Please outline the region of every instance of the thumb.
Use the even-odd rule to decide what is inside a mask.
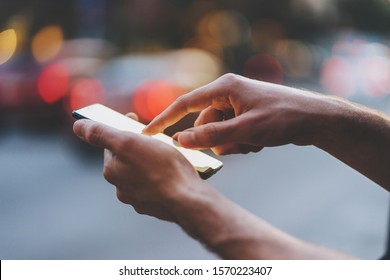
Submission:
[[[240,136],[239,121],[239,117],[225,121],[215,122],[206,124],[191,128],[182,132],[178,133],[176,136],[178,141],[180,145],[186,148],[197,149],[207,149],[213,147],[222,145],[227,143],[231,143],[237,141]]]
[[[73,128],[74,132],[80,139],[89,144],[97,147],[112,150],[115,142],[120,136],[120,131],[100,123],[91,120],[84,119],[78,120],[74,123]]]

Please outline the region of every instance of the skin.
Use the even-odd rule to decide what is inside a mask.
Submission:
[[[217,154],[245,153],[260,150],[264,147],[280,146],[285,144],[308,145],[313,145],[329,153],[377,183],[388,191],[390,190],[390,178],[388,171],[390,156],[390,119],[382,113],[354,103],[338,98],[326,96],[292,88],[252,80],[232,74],[227,74],[214,82],[185,95],[175,101],[172,105],[156,118],[145,128],[144,133],[149,135],[162,131],[179,120],[188,113],[202,111],[193,128],[176,134],[175,137],[183,147],[198,149],[210,148]]]
[[[178,224],[188,233],[222,258],[229,259],[344,259],[352,257],[295,238],[281,231],[232,202],[216,191],[198,176],[191,164],[175,149],[148,136],[163,130],[191,112],[201,112],[193,128],[177,133],[175,137],[183,147],[202,149],[210,148],[217,154],[259,152],[262,148],[288,144],[313,145],[335,156],[389,191],[390,177],[386,172],[389,166],[390,120],[380,113],[337,98],[325,96],[287,87],[252,80],[231,74],[227,74],[213,82],[181,97],[144,129],[145,136],[120,131],[92,121],[84,120],[75,121],[74,133],[85,142],[105,149],[104,177],[116,187],[118,199],[124,203],[132,205],[138,213],[149,215]]]

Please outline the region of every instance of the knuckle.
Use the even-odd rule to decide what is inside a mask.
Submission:
[[[203,132],[205,137],[200,137],[199,142],[201,142],[201,144],[208,146],[214,146],[217,144],[218,140],[218,129],[216,124],[212,123],[211,123],[206,126],[205,127]]]
[[[253,154],[254,153],[260,152],[263,148],[263,147],[258,146],[260,147],[254,147],[252,150]]]
[[[134,210],[139,214],[142,215],[146,215],[147,213],[146,209],[145,208],[138,205],[133,205]]]
[[[240,80],[239,76],[235,74],[231,73],[227,73],[220,77],[220,81],[225,85],[228,87],[231,87],[236,85],[239,84]]]
[[[224,97],[225,97],[233,93],[239,88],[241,87],[242,79],[242,77],[236,74],[231,73],[227,73],[218,78],[213,85],[213,88],[219,92]]]
[[[131,154],[132,147],[134,147],[135,141],[134,137],[132,133],[122,133],[120,137],[117,138],[113,149],[115,153],[122,156],[122,157],[126,157]]]
[[[144,215],[148,213],[148,209],[144,204],[137,200],[131,197],[118,189],[117,190],[116,195],[118,200],[123,203],[126,204],[131,205],[138,214]]]
[[[105,165],[103,168],[103,175],[104,177],[109,183],[114,184],[116,180],[116,176],[115,176],[113,171],[110,167],[109,165]]]
[[[92,144],[96,144],[100,141],[98,140],[101,139],[103,131],[102,127],[96,124],[91,124],[89,128],[89,129],[86,130],[85,138],[87,141],[88,142]]]
[[[116,193],[117,199],[121,202],[125,204],[131,204],[131,200],[121,191],[120,191],[117,189]]]
[[[179,96],[174,102],[174,103],[177,107],[182,108],[186,110],[188,107],[188,94],[186,94]]]

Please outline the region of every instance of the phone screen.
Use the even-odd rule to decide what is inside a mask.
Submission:
[[[73,111],[72,114],[75,118],[80,119],[86,118],[112,127],[124,131],[129,131],[134,133],[141,134],[145,125],[101,104],[95,104]],[[198,172],[201,178],[206,179],[214,174],[223,167],[223,163],[222,162],[200,151],[188,149],[179,146],[175,140],[165,134],[159,133],[152,137],[165,143],[175,148],[183,154],[190,162]]]

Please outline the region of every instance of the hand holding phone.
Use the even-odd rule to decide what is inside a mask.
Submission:
[[[89,119],[123,131],[129,131],[134,133],[141,134],[145,125],[130,118],[101,104],[95,104],[73,111],[72,114],[76,119]],[[184,157],[192,164],[199,174],[201,178],[206,179],[214,174],[223,167],[223,163],[222,162],[200,151],[187,149],[179,146],[175,140],[165,134],[159,133],[152,137],[173,147],[183,154]]]

